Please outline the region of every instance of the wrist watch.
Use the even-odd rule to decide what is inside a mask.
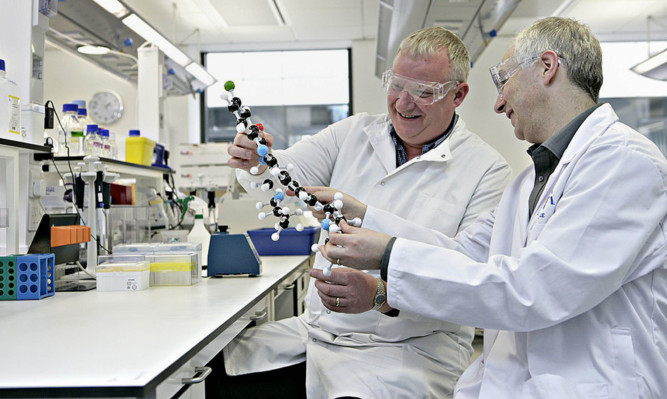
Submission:
[[[379,310],[386,302],[386,296],[385,287],[383,282],[381,278],[377,278],[377,291],[374,298],[374,305],[372,309],[373,310]]]

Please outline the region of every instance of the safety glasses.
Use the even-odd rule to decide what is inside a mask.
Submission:
[[[517,73],[522,68],[524,68],[532,64],[538,60],[542,53],[532,57],[511,57],[489,68],[490,74],[499,94],[502,98],[502,92],[505,85],[513,75]],[[558,65],[561,65],[566,60],[558,55]]]
[[[402,92],[407,92],[411,97],[414,103],[421,105],[430,105],[444,98],[451,89],[457,86],[461,82],[455,81],[448,81],[443,83],[437,82],[427,82],[413,79],[396,74],[390,69],[383,73],[382,78],[383,88],[387,94],[396,97],[400,96]]]
[[[517,73],[520,69],[534,63],[540,56],[530,57],[531,58],[519,57],[511,57],[489,68],[490,73],[499,95],[502,96],[502,92],[505,85],[513,75]]]

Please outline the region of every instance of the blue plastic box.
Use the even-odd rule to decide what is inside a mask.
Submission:
[[[266,228],[251,230],[246,231],[260,256],[293,255],[308,255],[312,253],[311,248],[312,244],[316,243],[319,239],[320,227],[307,226],[300,232],[293,227],[282,230],[278,241],[272,241],[271,236],[276,230],[272,228]]]

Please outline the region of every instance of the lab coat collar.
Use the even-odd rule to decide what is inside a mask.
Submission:
[[[465,129],[465,122],[459,117],[449,137],[436,147],[425,153],[407,162],[400,167],[396,169],[395,152],[393,142],[390,136],[391,122],[388,114],[384,119],[369,125],[363,129],[376,153],[382,154],[381,161],[387,173],[391,174],[401,170],[409,165],[418,162],[432,161],[433,162],[445,162],[452,159],[451,145],[455,145],[461,138],[461,131]],[[384,155],[389,154],[389,156]]]
[[[607,130],[609,126],[618,121],[618,117],[613,110],[610,104],[606,103],[599,106],[581,125],[575,134],[563,155],[562,162],[568,163],[575,159],[580,152],[586,150],[590,145],[592,141],[596,139]]]
[[[609,104],[603,104],[596,109],[581,125],[575,134],[565,151],[561,160],[547,182],[540,198],[535,207],[535,212],[538,212],[544,205],[547,199],[555,191],[560,191],[556,184],[565,184],[566,179],[561,179],[563,172],[573,160],[577,159],[579,155],[586,151],[591,144],[609,128],[609,126],[618,121],[618,117]],[[536,218],[530,218],[529,229],[535,222]]]

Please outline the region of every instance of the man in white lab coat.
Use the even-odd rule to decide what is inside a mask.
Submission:
[[[363,228],[346,227],[323,248],[326,256],[360,268],[379,268],[387,284],[389,305],[395,308],[456,323],[485,327],[484,353],[467,369],[457,384],[454,398],[667,398],[667,161],[651,141],[622,123],[608,104],[596,104],[602,81],[601,48],[589,28],[571,19],[546,18],[521,31],[501,63],[490,69],[499,93],[494,109],[510,118],[516,137],[534,144],[529,150],[534,163],[508,186],[496,210],[483,216],[453,239],[405,222],[386,219],[383,211],[371,206],[365,212]],[[344,296],[351,288],[316,282],[327,309],[348,311],[331,306],[333,298]],[[347,198],[348,212],[363,214],[364,207]],[[322,279],[321,271],[311,271],[312,276]],[[388,232],[398,239],[365,228]]]
[[[480,214],[496,206],[502,191],[511,178],[511,171],[500,155],[467,129],[455,112],[468,93],[467,77],[470,67],[469,53],[459,38],[444,28],[427,28],[413,34],[402,43],[392,69],[385,73],[383,81],[387,94],[388,115],[358,114],[339,122],[283,151],[273,151],[280,165],[293,164],[292,178],[304,186],[328,186],[341,190],[387,211],[451,236],[472,222]],[[287,384],[290,374],[296,374],[297,383],[309,398],[331,398],[349,396],[364,398],[413,397],[451,397],[455,382],[470,362],[473,329],[404,311],[385,314],[378,312],[350,315],[332,312],[324,307],[311,283],[307,298],[307,309],[303,315],[249,329],[226,347],[224,353],[226,370],[231,376],[279,369],[275,373],[249,374],[252,388],[271,390],[272,396],[290,397],[295,393],[281,393],[280,388],[266,382],[276,379]],[[336,267],[348,280],[367,285],[373,292],[367,298],[341,297],[339,305],[348,307],[371,301],[386,288],[377,271],[370,273]],[[233,158],[228,164],[247,170],[257,163],[254,143],[239,134],[228,151]],[[266,170],[254,177],[240,169],[236,176],[244,186],[265,200],[272,194],[251,189],[249,182],[272,178]],[[219,384],[223,387],[235,384],[234,379],[209,378],[206,385]],[[330,264],[318,253],[314,267],[320,269]],[[283,372],[286,367],[300,364],[293,373]],[[328,191],[321,187],[314,189],[328,199]],[[240,390],[241,394],[260,395]]]

